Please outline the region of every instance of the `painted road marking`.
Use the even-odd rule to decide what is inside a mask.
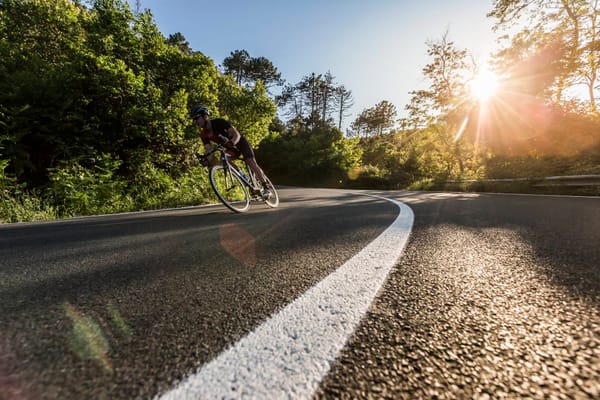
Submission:
[[[173,399],[227,399],[250,398],[279,399],[284,398],[307,399],[311,398],[347,341],[354,331],[406,246],[413,225],[414,215],[409,207],[398,201],[378,196],[373,196],[396,203],[400,209],[398,217],[381,235],[330,275],[266,321],[255,330],[168,392],[158,398],[162,400]]]

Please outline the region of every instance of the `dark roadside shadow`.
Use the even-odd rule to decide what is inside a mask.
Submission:
[[[220,226],[235,226],[245,232],[258,250],[267,247],[275,259],[280,254],[308,253],[318,247],[332,247],[354,237],[361,231],[368,231],[373,238],[393,221],[398,211],[393,204],[359,195],[326,197],[327,204],[323,206],[321,201],[308,208],[294,204],[275,209],[259,209],[246,214],[234,214],[220,206],[172,211],[164,213],[133,214],[94,219],[84,219],[52,224],[14,226],[0,241],[0,255],[4,259],[0,272],[9,278],[0,287],[0,309],[5,317],[36,310],[42,313],[48,308],[66,301],[76,302],[80,299],[152,284],[168,274],[180,275],[194,272],[208,293],[210,285],[219,284],[224,292],[237,290],[235,282],[244,276],[255,275],[262,266],[249,270],[230,254],[220,241]],[[353,245],[359,251],[366,239]],[[282,256],[279,263],[287,262]]]
[[[385,229],[397,217],[397,207],[389,202],[361,196],[348,195],[300,204],[288,203],[277,209],[256,209],[247,214],[235,215],[222,207],[114,217],[57,224],[18,227],[12,243],[6,239],[0,255],[14,251],[30,256],[24,263],[20,258],[3,258],[0,274],[12,268],[14,281],[0,283],[0,320],[7,349],[19,354],[14,369],[28,370],[25,382],[40,385],[41,390],[57,381],[67,390],[83,382],[92,392],[105,394],[105,398],[131,398],[131,385],[123,381],[115,383],[114,372],[97,368],[101,359],[108,359],[115,371],[129,371],[127,382],[143,382],[150,394],[161,392],[255,328],[260,323],[341,265],[339,251],[353,255]],[[227,252],[219,233],[223,226],[244,232],[255,246],[257,264],[249,267]],[[86,351],[82,357],[70,346],[77,331],[93,335],[87,342],[93,345],[104,340],[112,349],[89,360]],[[332,261],[325,269],[313,260],[328,256]],[[153,382],[146,379],[157,371],[164,371]],[[40,242],[41,248],[32,253],[30,246]],[[78,371],[65,377],[64,370]],[[61,254],[62,249],[71,250],[69,254]]]
[[[261,203],[251,202],[250,212],[238,214],[232,212],[220,204],[165,210],[156,210],[89,217],[84,217],[35,223],[28,223],[0,224],[0,253],[9,249],[17,251],[35,246],[44,245],[50,246],[54,245],[63,246],[66,242],[71,243],[122,237],[139,234],[163,233],[218,223],[236,222],[249,219],[252,214],[267,212],[277,214],[284,214],[289,207],[295,207],[299,204],[316,202],[332,207],[341,204],[347,205],[362,201],[367,201],[368,197],[353,193],[332,195],[325,188],[322,196],[288,195],[282,199],[280,208],[271,209]]]

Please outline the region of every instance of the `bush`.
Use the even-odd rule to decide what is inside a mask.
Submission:
[[[8,164],[7,160],[0,160],[0,223],[11,222],[20,222],[36,220],[49,220],[57,217],[56,209],[44,202],[41,195],[25,191],[23,186],[17,185],[15,179],[6,175],[5,170]]]
[[[0,160],[0,223],[45,220],[74,216],[105,214],[127,211],[202,204],[217,201],[209,183],[207,170],[199,166],[193,166],[175,178],[148,162],[140,167],[129,184],[116,173],[121,163],[113,160],[109,156],[105,156],[74,163],[50,170],[51,185],[44,190],[28,191],[12,177],[4,174],[9,161]]]
[[[209,183],[206,169],[199,167],[194,167],[190,169],[176,178],[172,177],[164,170],[158,168],[150,163],[145,163],[137,172],[128,190],[128,194],[133,200],[134,205],[136,209],[156,209],[164,207],[173,207],[206,203],[212,194],[212,190]]]
[[[347,186],[351,188],[372,189],[392,189],[393,185],[386,173],[375,166],[371,165],[367,165],[352,169],[348,175]]]
[[[45,203],[43,199],[39,196],[22,192],[15,195],[8,195],[4,191],[0,196],[0,223],[13,222],[39,221],[56,219],[58,215],[55,208]]]
[[[51,169],[49,173],[51,184],[47,191],[52,199],[61,216],[89,215],[131,210],[131,201],[124,194],[125,182],[114,174],[121,162],[112,160],[107,154],[94,159],[86,160],[93,166],[87,167],[76,162],[57,168]]]

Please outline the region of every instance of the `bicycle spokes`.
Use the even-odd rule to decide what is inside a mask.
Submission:
[[[249,206],[249,195],[245,185],[237,175],[227,168],[223,168],[222,164],[212,168],[210,174],[210,179],[212,187],[219,198],[227,207],[236,212],[242,212],[247,210]]]

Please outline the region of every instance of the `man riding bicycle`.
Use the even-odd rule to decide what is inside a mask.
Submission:
[[[263,190],[262,196],[266,198],[270,196],[269,184],[264,173],[257,163],[251,146],[245,137],[239,133],[235,127],[227,120],[220,118],[210,119],[208,108],[204,106],[199,105],[192,108],[190,116],[196,124],[201,128],[200,135],[204,145],[205,154],[209,153],[213,147],[212,142],[217,143],[231,150],[232,155],[236,156],[243,155],[245,162],[254,173],[257,178],[262,182]],[[207,157],[210,164],[212,156],[212,154]]]

